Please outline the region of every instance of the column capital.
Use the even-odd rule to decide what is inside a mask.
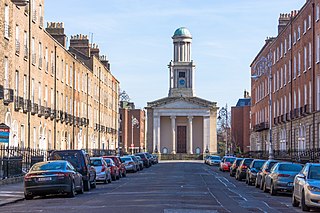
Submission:
[[[191,121],[192,123],[193,117],[193,116],[189,116],[187,117],[190,123]]]
[[[176,119],[176,116],[170,116],[170,118],[171,120]]]

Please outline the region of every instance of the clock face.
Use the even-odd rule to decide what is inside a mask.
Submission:
[[[180,79],[179,82],[180,85],[185,85],[185,80],[184,79]]]

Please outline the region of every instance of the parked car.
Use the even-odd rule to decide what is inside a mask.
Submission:
[[[96,172],[94,167],[90,165],[90,158],[88,154],[85,151],[81,150],[55,150],[51,152],[49,156],[49,160],[65,160],[69,161],[78,172],[82,175],[83,181],[84,190],[87,191],[91,188],[96,188]]]
[[[68,161],[62,160],[57,160],[55,161],[40,162],[33,165],[28,173],[24,177],[24,195],[26,200],[33,199],[34,196],[41,195],[55,194],[66,193],[70,197],[74,197],[76,192],[82,194],[83,192],[83,181],[82,176]]]
[[[143,162],[140,156],[134,156],[137,158],[139,166],[139,170],[143,170],[144,166]]]
[[[254,184],[257,176],[257,174],[260,170],[261,172],[261,168],[266,161],[267,160],[254,159],[256,160],[253,160],[247,169],[246,174],[246,182],[249,186],[250,185]]]
[[[119,180],[120,178],[120,174],[119,169],[111,158],[105,157],[103,157],[107,164],[107,167],[110,168],[111,173],[111,177],[113,181]]]
[[[154,164],[157,164],[158,162],[158,156],[154,154],[152,154],[154,160]]]
[[[221,157],[220,156],[212,155],[214,156],[210,156],[210,158],[208,160],[208,165],[212,166],[213,165],[217,166],[220,165],[221,159]]]
[[[229,170],[230,170],[230,176],[233,177],[235,176],[236,172],[237,169],[241,162],[243,158],[236,158],[234,162],[232,164]]]
[[[303,167],[301,164],[299,164],[288,162],[278,162],[278,163],[274,165],[271,169],[269,174],[265,177],[265,182],[263,188],[264,192],[267,192],[269,189],[271,195],[276,195],[278,191],[279,192],[289,192],[291,193],[293,189],[293,182],[296,175],[300,172]]]
[[[129,156],[125,156],[121,157],[122,162],[124,162],[126,170],[128,171],[137,172],[138,169],[136,168],[138,167],[135,161]]]
[[[145,153],[147,157],[153,166],[154,163],[155,165],[155,160],[153,156],[154,155],[149,154],[151,153],[146,152]]]
[[[104,157],[91,157],[90,160],[90,165],[94,166],[96,170],[96,180],[99,181],[103,181],[103,183],[111,183],[112,178],[111,175],[111,171],[106,162],[103,158]]]
[[[147,153],[137,153],[134,155],[139,156],[140,156],[143,162],[145,168],[149,168],[150,167],[152,163],[151,163],[146,154]]]
[[[318,163],[307,163],[298,175],[294,178],[292,200],[292,204],[294,207],[298,207],[300,202],[301,206],[302,211],[308,211],[313,207],[320,207],[320,164]]]
[[[247,169],[251,163],[254,159],[250,158],[243,158],[243,159],[240,163],[236,171],[236,175],[235,176],[236,180],[239,180],[240,181],[246,177],[246,173]]]
[[[204,158],[204,163],[207,164],[208,164],[208,160],[210,159],[211,155],[206,155]]]
[[[235,160],[236,158],[232,156],[224,156],[221,160],[219,169],[224,172],[227,171],[229,172],[230,168],[230,167]]]
[[[109,158],[113,160],[115,164],[119,169],[120,175],[120,177],[126,177],[126,169],[124,163],[123,164],[119,156],[102,156],[105,158]]]
[[[257,188],[260,187],[260,189],[263,189],[264,182],[265,180],[265,176],[269,174],[270,170],[274,164],[278,163],[280,161],[274,160],[267,160],[263,165],[261,169],[262,170],[258,172],[257,175],[255,183],[255,187]]]

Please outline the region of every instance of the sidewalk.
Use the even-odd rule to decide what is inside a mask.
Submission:
[[[24,199],[23,184],[23,182],[18,182],[20,183],[14,183],[10,184],[0,185],[0,206],[6,205],[7,204],[16,202]]]

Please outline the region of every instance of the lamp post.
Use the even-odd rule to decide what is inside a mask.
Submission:
[[[131,121],[132,127],[132,129],[131,134],[132,132],[131,137],[131,153],[133,154],[134,145],[133,136],[133,129],[135,125],[136,125],[138,129],[139,121],[132,115]],[[139,145],[140,147],[140,144]]]
[[[226,106],[221,108],[219,111],[218,121],[219,120],[221,120],[223,116],[224,118],[225,116],[225,120],[226,124],[225,122],[226,136],[226,143],[225,154],[227,155],[229,151],[228,150],[228,112],[227,103]]]
[[[273,147],[272,136],[272,92],[271,88],[272,84],[272,56],[271,49],[266,57],[262,56],[258,62],[256,64],[254,68],[255,74],[250,77],[255,80],[259,79],[262,75],[267,75],[269,83],[268,84],[269,98],[268,102],[269,110],[269,149],[268,148],[269,154],[269,159],[274,159]]]

